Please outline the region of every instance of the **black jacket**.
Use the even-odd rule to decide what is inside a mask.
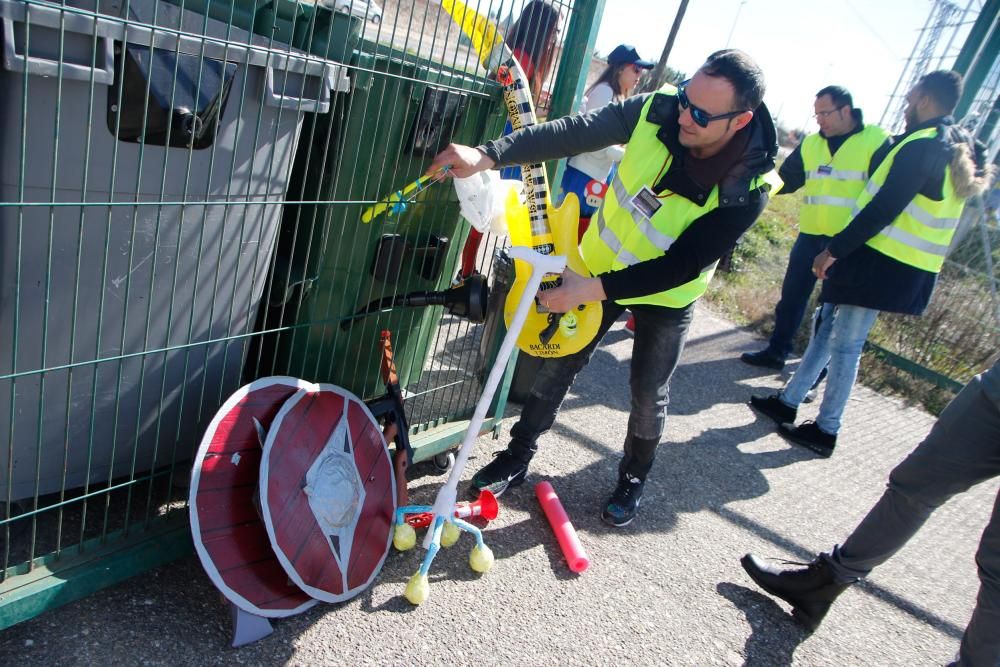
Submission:
[[[951,158],[954,144],[959,141],[971,141],[950,116],[932,119],[893,138],[893,146],[917,130],[938,126],[940,130],[937,137],[914,140],[902,147],[895,157],[885,182],[871,202],[855,216],[846,228],[831,239],[828,249],[837,259],[823,284],[820,300],[828,303],[854,305],[885,311],[917,315],[922,314],[929,301],[936,283],[937,274],[919,269],[891,258],[864,244],[896,218],[918,193],[938,202],[943,198],[945,169]],[[881,163],[891,148],[887,145],[877,152],[872,171]]]
[[[730,250],[762,212],[768,200],[767,189],[749,189],[751,180],[773,168],[777,148],[776,134],[769,111],[762,103],[748,125],[736,134],[730,145],[742,145],[742,150],[727,161],[722,158],[712,162],[695,160],[679,143],[678,104],[675,96],[653,92],[654,98],[648,120],[661,125],[658,136],[674,157],[671,166],[657,184],[649,184],[657,192],[669,190],[701,206],[716,185],[720,187],[720,206],[693,222],[662,256],[601,276],[605,293],[611,301],[639,297],[674,288],[691,281]],[[541,162],[596,150],[615,144],[627,143],[640,119],[649,95],[637,95],[622,102],[610,104],[590,113],[566,117],[519,131],[478,147],[501,167]]]

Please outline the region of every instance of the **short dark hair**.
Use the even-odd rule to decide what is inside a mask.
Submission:
[[[919,80],[916,86],[922,94],[930,96],[947,114],[951,114],[956,107],[962,95],[963,89],[963,79],[959,73],[951,70],[937,70],[924,75]]]
[[[816,93],[816,99],[825,96],[829,96],[834,105],[838,109],[845,106],[853,109],[853,101],[851,93],[844,87],[835,85],[831,85],[823,88]]]
[[[736,93],[735,103],[737,108],[732,111],[754,110],[761,104],[765,90],[765,82],[763,72],[753,59],[746,53],[737,49],[724,49],[712,53],[698,70],[709,76],[723,78],[730,82]]]

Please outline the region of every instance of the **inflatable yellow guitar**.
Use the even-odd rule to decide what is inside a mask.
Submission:
[[[574,194],[568,195],[560,208],[552,206],[544,164],[523,165],[521,169],[527,204],[523,204],[513,192],[507,202],[506,217],[512,245],[530,246],[541,254],[566,255],[567,267],[584,276],[590,275],[579,253],[578,244],[579,202]],[[538,124],[526,76],[493,23],[458,0],[442,0],[441,4],[471,40],[481,63],[503,87],[504,100],[512,127],[516,130]],[[552,313],[541,307],[536,300],[517,340],[518,349],[535,357],[559,357],[578,352],[594,339],[602,318],[601,302],[587,303],[568,313]],[[515,279],[505,303],[504,316],[508,326],[532,271],[524,262],[515,259]],[[560,276],[547,276],[540,289],[550,289],[562,283]]]

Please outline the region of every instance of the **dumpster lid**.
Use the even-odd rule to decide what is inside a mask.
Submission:
[[[272,44],[269,39],[190,11],[186,12],[168,3],[159,3],[154,18],[152,1],[147,8],[138,2],[129,3],[130,17],[126,20],[68,4],[55,6],[24,2],[20,0],[0,0],[0,16],[16,23],[26,23],[79,34],[177,51],[192,55],[320,77],[332,77],[337,90],[349,90],[345,66],[279,43]],[[82,0],[68,0],[72,3]]]

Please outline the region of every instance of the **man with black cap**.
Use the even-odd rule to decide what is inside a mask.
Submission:
[[[637,318],[630,373],[631,408],[617,486],[602,508],[603,521],[622,527],[634,519],[665,423],[670,377],[679,359],[698,298],[705,292],[719,259],[754,222],[767,204],[769,188],[763,176],[772,169],[777,148],[773,120],[763,103],[764,77],[756,62],[739,50],[723,50],[712,54],[689,81],[610,105],[585,115],[567,117],[525,129],[476,148],[452,144],[434,158],[428,172],[450,164],[452,175],[463,178],[493,167],[541,162],[624,143],[625,153],[604,203],[581,241],[581,252],[591,277],[565,270],[560,287],[539,291],[537,301],[551,312],[568,312],[582,303],[602,301],[603,319],[595,339],[577,354],[546,360],[540,368],[508,446],[472,478],[473,493],[485,488],[498,495],[523,482],[540,436],[549,429],[570,386],[612,324],[628,308]]]

